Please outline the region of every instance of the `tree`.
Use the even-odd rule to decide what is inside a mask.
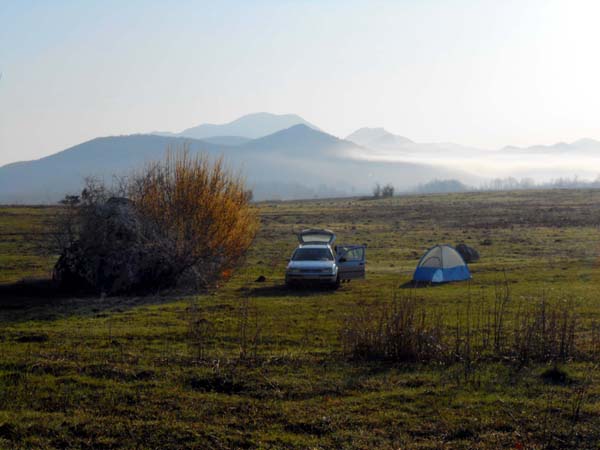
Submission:
[[[382,193],[382,189],[380,184],[378,183],[377,182],[375,186],[373,189],[373,196],[374,198],[378,198],[381,197]]]
[[[392,197],[394,194],[394,187],[389,183],[382,187],[379,183],[378,183],[377,182],[373,190],[373,197],[376,198],[381,198]]]
[[[393,197],[394,193],[394,187],[389,183],[383,187],[381,192],[381,196],[385,198],[389,197]]]

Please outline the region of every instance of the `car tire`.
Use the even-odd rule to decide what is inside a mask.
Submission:
[[[332,284],[332,288],[335,290],[337,290],[340,286],[341,282],[339,276],[335,279],[337,280]]]

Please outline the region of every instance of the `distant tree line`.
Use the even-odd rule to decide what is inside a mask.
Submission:
[[[434,193],[441,193],[464,192],[469,191],[474,189],[457,180],[453,179],[443,180],[435,179],[431,181],[417,186],[416,191],[418,193],[423,193],[427,194]]]
[[[582,180],[577,177],[569,178],[559,178],[545,182],[536,182],[531,178],[526,178],[518,179],[514,177],[496,178],[486,182],[477,187],[467,185],[456,179],[435,179],[429,182],[418,185],[413,192],[426,194],[437,193],[450,193],[482,191],[503,191],[516,190],[539,189],[577,189],[586,188],[593,189],[600,188],[600,176],[593,180]]]
[[[593,181],[581,179],[576,176],[572,178],[562,177],[546,182],[536,183],[532,178],[527,178],[517,179],[513,177],[502,178],[495,179],[483,184],[478,190],[510,190],[533,189],[567,189],[590,188],[600,188],[600,175]]]
[[[373,197],[376,198],[386,198],[393,197],[395,189],[392,184],[389,183],[383,186],[382,186],[378,183],[377,182],[375,186],[373,189]]]

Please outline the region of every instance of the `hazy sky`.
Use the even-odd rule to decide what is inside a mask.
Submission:
[[[177,131],[204,122],[222,123],[251,112],[296,113],[334,135],[343,136],[362,126],[380,126],[418,141],[448,141],[489,148],[600,137],[600,26],[600,1],[580,1],[457,1],[241,1],[208,2],[92,1],[1,1],[0,11],[0,164],[41,157],[94,137],[157,130]]]

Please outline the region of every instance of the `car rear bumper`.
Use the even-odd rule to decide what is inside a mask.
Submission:
[[[336,283],[337,279],[337,274],[333,275],[332,274],[304,273],[294,274],[286,274],[286,283],[297,283],[308,282],[315,283],[313,282],[324,283]]]

